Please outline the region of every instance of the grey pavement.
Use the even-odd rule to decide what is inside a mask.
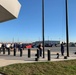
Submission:
[[[9,56],[6,50],[6,52],[4,55],[3,52],[1,52],[0,57],[0,67],[5,66],[12,64],[19,63],[27,63],[40,62],[47,62],[48,61],[47,56],[47,50],[50,49],[51,53],[50,52],[51,58],[50,62],[51,61],[58,61],[71,60],[76,59],[76,55],[73,53],[76,52],[76,47],[70,47],[69,49],[69,53],[70,57],[66,57],[68,58],[66,59],[63,58],[67,55],[66,52],[66,48],[65,46],[65,51],[64,56],[63,55],[62,57],[61,55],[60,48],[61,47],[47,47],[49,48],[45,48],[45,58],[40,57],[39,60],[40,61],[35,61],[36,56],[35,55],[37,51],[37,49],[36,48],[32,48],[31,51],[31,56],[29,59],[28,57],[27,53],[28,55],[28,50],[27,49],[23,50],[23,54],[21,58],[20,56],[20,52],[18,50],[16,56],[13,56],[13,52],[12,50]],[[59,59],[57,59],[57,55],[55,54],[59,53]]]

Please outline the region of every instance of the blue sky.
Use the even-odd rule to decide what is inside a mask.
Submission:
[[[14,41],[18,42],[19,41],[26,42],[30,42],[38,40],[42,40],[42,6],[41,8],[42,4],[42,0],[19,0],[19,1],[21,4],[22,5],[18,18],[16,19],[11,20],[6,22],[0,23],[0,41],[7,42],[9,41],[12,42],[14,38]],[[44,0],[45,2],[45,16],[44,14],[45,18],[45,40],[55,40],[66,41],[66,33],[65,31],[66,27],[65,23],[66,25],[65,16],[65,0]],[[75,35],[76,29],[76,0],[68,0],[68,10],[69,26],[69,40],[75,42],[76,42],[76,33]]]

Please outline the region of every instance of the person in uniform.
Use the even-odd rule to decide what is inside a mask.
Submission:
[[[61,46],[61,54],[63,57],[64,53],[64,46],[62,41]]]
[[[38,48],[40,52],[40,56],[42,56],[42,52],[43,48],[42,43],[38,45]]]

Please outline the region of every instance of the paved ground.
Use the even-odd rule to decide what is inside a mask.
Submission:
[[[35,61],[36,56],[35,56],[37,48],[36,50],[36,48],[32,49],[31,50],[31,56],[29,59],[27,53],[28,53],[27,49],[23,50],[23,55],[24,56],[20,57],[20,53],[18,50],[16,56],[13,56],[13,52],[12,50],[10,55],[8,55],[7,51],[4,55],[3,52],[1,52],[0,57],[0,67],[12,64],[17,63],[26,63],[39,62],[44,62],[48,61],[47,58],[47,50],[50,49],[51,53],[51,60],[49,61],[58,61],[69,60],[76,59],[76,55],[73,53],[76,52],[76,47],[70,47],[69,49],[70,55],[71,56],[66,59],[63,59],[65,58],[63,57],[67,55],[66,53],[66,49],[65,47],[65,52],[64,56],[62,56],[61,57],[60,47],[50,47],[52,48],[48,47],[49,48],[45,48],[45,56],[44,60],[41,56],[39,59],[39,61]],[[55,54],[59,53],[60,54],[59,59],[56,59],[57,55]]]

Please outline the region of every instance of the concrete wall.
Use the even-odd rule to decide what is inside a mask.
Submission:
[[[0,22],[6,21],[9,20],[16,18],[18,18],[19,13],[21,6],[21,5],[18,0],[0,0]]]

